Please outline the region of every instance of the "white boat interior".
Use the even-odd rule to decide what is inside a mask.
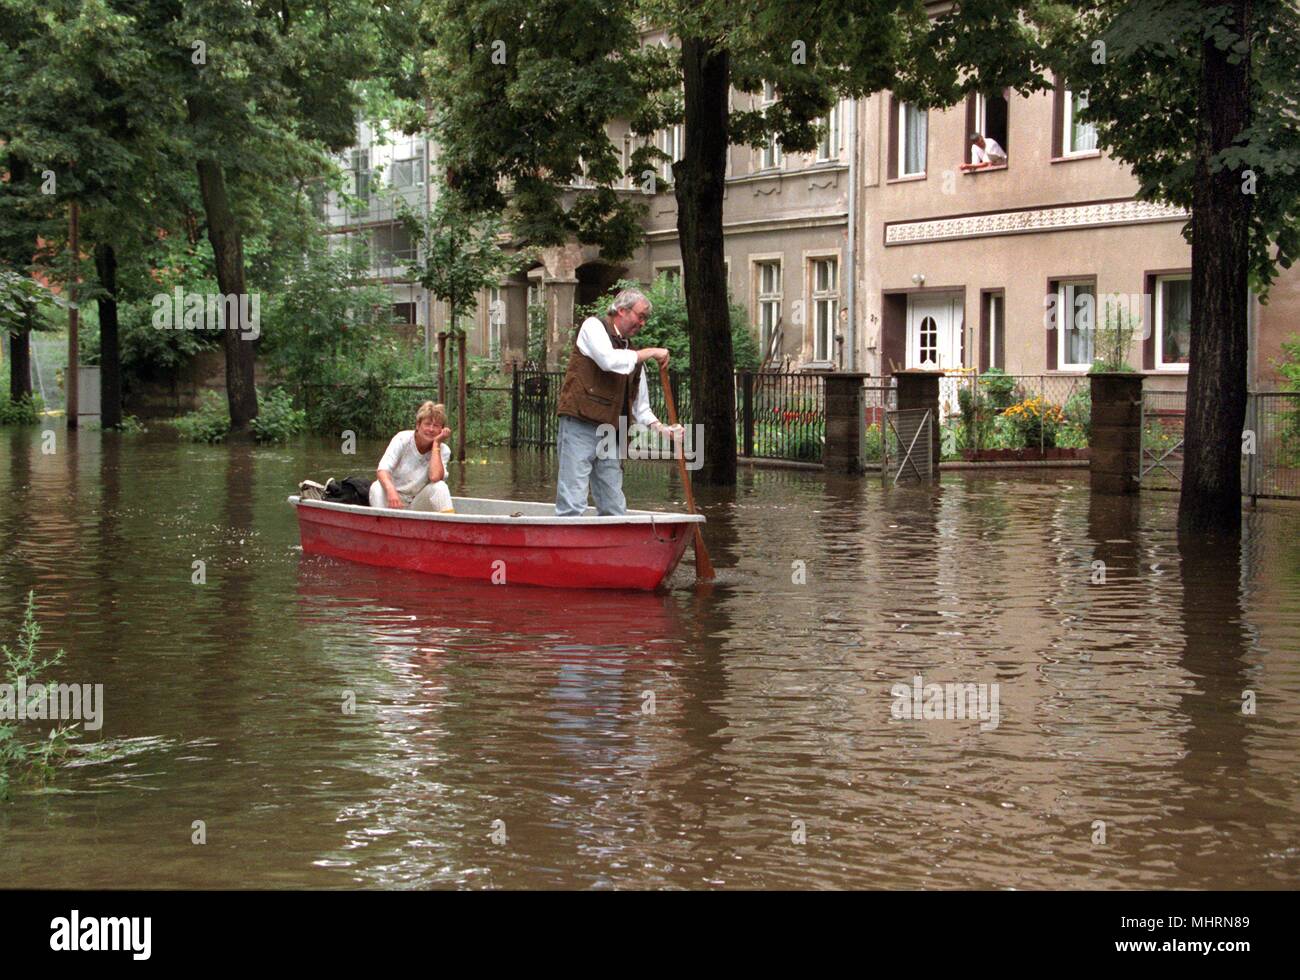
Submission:
[[[287,501],[296,506],[337,510],[405,519],[497,524],[634,524],[705,523],[705,518],[701,515],[629,509],[623,516],[598,516],[594,507],[589,506],[582,517],[560,517],[556,515],[554,503],[459,497],[452,497],[455,512],[449,514],[403,510],[378,509],[363,505],[348,505],[319,500],[303,500],[297,495],[290,495]]]

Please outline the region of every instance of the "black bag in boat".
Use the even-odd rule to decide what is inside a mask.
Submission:
[[[332,478],[327,481],[323,496],[324,501],[346,504],[369,506],[369,492],[372,481],[357,477],[347,477],[340,481]]]

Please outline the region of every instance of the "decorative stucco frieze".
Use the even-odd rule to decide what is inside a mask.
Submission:
[[[1145,223],[1187,219],[1188,215],[1184,210],[1166,205],[1132,200],[1021,210],[1013,210],[957,217],[887,223],[885,229],[885,246],[891,246],[1004,235],[1079,229],[1094,227]]]

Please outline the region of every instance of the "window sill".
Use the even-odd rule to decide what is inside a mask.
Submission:
[[[892,184],[926,180],[927,176],[926,172],[890,178],[887,178],[886,184]]]
[[[1189,364],[1173,364],[1171,365],[1158,365],[1152,368],[1146,369],[1157,373],[1175,375],[1181,374],[1186,375],[1189,371]]]
[[[798,370],[802,372],[825,371],[831,371],[835,370],[835,364],[831,361],[809,361],[804,363],[799,366]]]
[[[991,172],[1006,171],[1009,165],[1005,164],[979,167],[974,167],[959,171],[966,176],[974,176],[980,174]]]
[[[1050,164],[1066,163],[1099,158],[1103,155],[1100,150],[1095,150],[1076,154],[1067,154],[1051,157]]]

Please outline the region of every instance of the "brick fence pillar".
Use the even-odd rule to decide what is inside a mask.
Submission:
[[[1090,375],[1091,391],[1090,484],[1093,494],[1135,494],[1140,488],[1142,405],[1143,374],[1139,373],[1103,373]]]
[[[902,411],[920,409],[930,411],[931,457],[933,464],[933,477],[937,480],[940,457],[940,431],[939,396],[941,372],[917,370],[905,370],[894,373],[897,384],[897,410]]]
[[[825,413],[825,445],[823,455],[824,468],[829,472],[848,473],[862,473],[861,444],[864,415],[863,385],[866,374],[846,372],[826,372],[820,374],[824,381]]]

